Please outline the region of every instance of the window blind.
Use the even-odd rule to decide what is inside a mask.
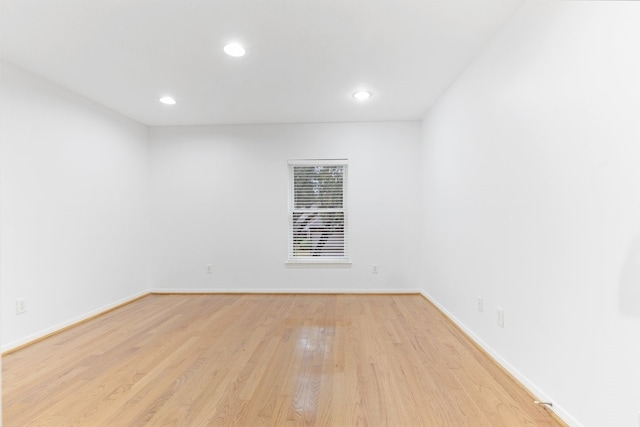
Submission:
[[[346,160],[320,160],[310,161],[289,161],[290,188],[289,193],[289,261],[318,262],[343,262],[348,261],[347,252],[347,225],[346,192],[347,166]]]

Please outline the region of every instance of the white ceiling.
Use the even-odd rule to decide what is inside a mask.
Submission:
[[[0,28],[1,54],[4,59],[68,88],[146,125],[167,125],[418,120],[455,79],[499,27],[514,11],[520,0],[0,0]],[[224,44],[231,40],[243,42],[248,54],[242,58],[227,57],[222,50]],[[355,101],[350,95],[358,88],[369,88],[374,96],[366,103]],[[157,99],[166,94],[174,95],[178,103],[174,106],[161,105]]]

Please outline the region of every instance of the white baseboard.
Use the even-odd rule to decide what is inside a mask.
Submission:
[[[60,323],[56,325],[10,343],[2,346],[0,350],[3,354],[10,351],[33,342],[79,323],[125,304],[149,294],[149,291],[145,290],[146,291],[139,292],[117,301],[68,320]]]
[[[495,360],[501,366],[525,387],[529,392],[535,396],[537,400],[551,402],[553,402],[553,407],[547,408],[571,427],[582,427],[584,426],[560,406],[534,383],[506,360],[497,352],[443,306],[436,301],[433,297],[423,290],[420,293],[440,310],[455,324],[473,341]]]
[[[153,288],[148,293],[161,294],[199,294],[257,294],[419,294],[422,292],[417,289],[346,289],[342,288],[338,289],[329,289],[325,288],[319,289],[244,289],[232,288],[228,289],[220,288],[188,289],[180,288]]]

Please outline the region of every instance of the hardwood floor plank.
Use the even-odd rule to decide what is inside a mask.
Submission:
[[[436,309],[420,295],[202,295],[151,295],[14,352],[3,356],[3,416],[6,427],[41,426],[416,426],[560,426],[547,411],[533,404],[533,398]]]

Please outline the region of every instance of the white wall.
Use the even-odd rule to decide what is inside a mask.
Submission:
[[[145,127],[4,62],[1,69],[0,164],[0,247],[2,262],[0,267],[2,326],[2,346],[4,350],[148,289],[147,202],[148,169],[147,132]],[[15,302],[16,298],[27,298],[28,312],[16,316]]]
[[[419,289],[419,200],[420,122],[316,124],[150,128],[152,181],[152,207],[153,227],[151,281],[153,289],[251,291],[399,291]],[[351,266],[286,266],[287,250],[287,204],[288,178],[287,159],[349,158],[349,214]],[[372,274],[372,264],[379,264],[379,275]],[[214,273],[206,274],[206,264],[212,264]]]
[[[516,15],[424,119],[423,152],[425,223],[424,290],[533,387],[553,401],[557,410],[576,426],[638,426],[640,407],[640,2],[526,2]],[[495,312],[497,305],[505,309],[505,329],[496,326]],[[476,311],[476,296],[484,297],[485,314]]]

